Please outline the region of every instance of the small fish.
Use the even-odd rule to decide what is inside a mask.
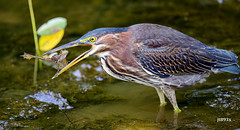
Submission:
[[[25,54],[21,55],[24,59],[28,59],[29,60],[33,58],[41,59],[41,60],[55,63],[57,67],[57,70],[59,70],[59,66],[63,67],[67,65],[67,61],[66,58],[68,54],[68,51],[66,50],[61,50],[60,53],[61,54],[59,54],[55,52],[51,54],[46,58],[32,55],[24,52],[24,53]]]

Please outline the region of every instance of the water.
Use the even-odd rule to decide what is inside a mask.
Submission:
[[[182,112],[178,115],[173,113],[173,109],[169,101],[165,108],[158,108],[159,100],[157,94],[153,88],[137,84],[117,80],[105,74],[99,65],[96,57],[90,57],[65,72],[57,78],[53,80],[50,79],[57,71],[49,66],[43,66],[43,70],[38,72],[38,86],[32,86],[34,60],[25,60],[19,56],[26,52],[34,55],[34,45],[27,1],[0,0],[0,37],[1,41],[0,46],[1,57],[0,70],[0,129],[12,128],[45,129],[235,129],[240,128],[239,110],[240,102],[239,90],[240,88],[239,75],[228,74],[228,73],[212,75],[207,79],[207,82],[183,89],[177,90],[177,100]],[[146,1],[141,0],[135,1],[124,0],[114,1],[105,0],[85,1],[71,0],[71,2],[62,0],[54,1],[40,0],[42,1],[33,1],[37,26],[54,17],[62,16],[68,19],[68,24],[65,35],[61,43],[62,44],[72,41],[89,31],[96,28],[109,26],[112,27],[123,27],[138,23],[155,23],[172,27],[201,41],[206,44],[232,51],[240,57],[240,34],[239,30],[240,26],[240,1],[236,0],[226,0],[222,1],[212,0],[178,1],[158,0]],[[72,60],[88,49],[88,47],[77,47],[68,50],[71,51],[67,60]]]

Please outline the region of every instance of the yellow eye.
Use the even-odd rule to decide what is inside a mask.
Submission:
[[[91,37],[89,38],[90,42],[95,42],[96,41],[96,37]]]

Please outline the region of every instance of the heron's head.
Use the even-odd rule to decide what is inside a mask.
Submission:
[[[56,77],[77,63],[86,58],[92,55],[96,55],[100,57],[107,56],[114,47],[118,38],[116,34],[123,32],[125,32],[129,29],[126,27],[124,28],[102,28],[96,29],[87,33],[77,40],[66,44],[59,47],[53,49],[43,54],[44,55],[50,54],[50,53],[54,52],[68,48],[79,46],[91,46],[91,49],[85,52],[76,58],[67,65],[61,70],[55,74],[54,78]]]

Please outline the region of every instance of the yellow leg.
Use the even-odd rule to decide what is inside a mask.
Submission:
[[[181,111],[182,110],[177,107],[179,106],[175,107],[174,108],[174,112],[176,113],[180,113]]]
[[[164,94],[160,88],[156,88],[156,90],[160,99],[160,107],[165,106],[167,103],[165,100]]]
[[[173,106],[175,114],[176,113],[180,113],[181,111],[179,108],[177,103],[175,94],[175,90],[168,86],[163,86],[162,89],[164,93],[169,100]]]

